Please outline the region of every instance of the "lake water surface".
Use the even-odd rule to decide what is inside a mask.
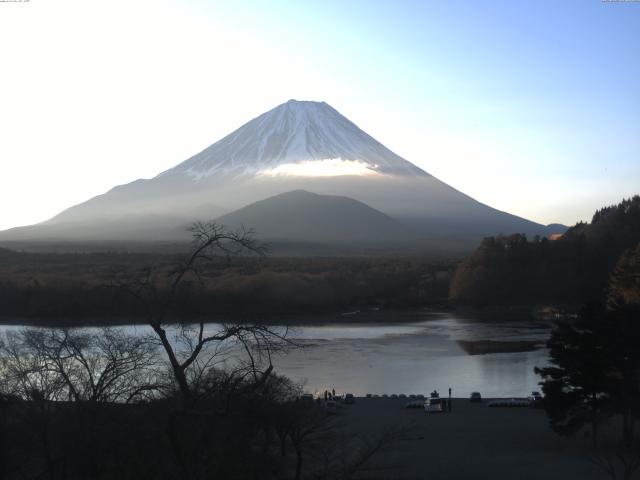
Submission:
[[[367,394],[427,394],[435,389],[444,395],[451,386],[455,397],[466,397],[473,391],[480,391],[484,397],[502,397],[525,396],[540,388],[533,367],[547,365],[547,350],[542,348],[526,352],[495,353],[470,355],[459,342],[480,342],[489,340],[502,342],[533,341],[543,344],[548,338],[551,324],[538,321],[487,321],[445,313],[439,314],[416,311],[406,312],[375,312],[341,318],[341,323],[322,324],[323,319],[314,319],[318,323],[291,328],[288,334],[304,347],[274,357],[273,361],[276,371],[304,384],[306,392],[317,393],[333,389],[341,393],[350,392],[360,396]],[[148,327],[140,326],[125,327],[129,332],[143,334],[151,332]],[[0,331],[8,331],[19,327],[7,325],[0,327]],[[215,330],[219,324],[207,324],[207,330]]]
[[[542,344],[548,339],[551,325],[545,322],[482,322],[472,319],[459,318],[450,314],[422,314],[413,312],[404,319],[396,317],[392,323],[311,326],[299,327],[292,333],[305,347],[280,357],[274,362],[278,370],[293,379],[305,382],[306,390],[312,393],[334,388],[338,392],[350,392],[357,395],[374,394],[426,394],[435,389],[444,394],[450,386],[454,396],[467,396],[473,391],[480,391],[484,397],[500,397],[527,396],[531,391],[540,389],[533,367],[546,365],[548,352],[545,348],[527,352],[495,353],[470,356],[458,341],[480,342],[488,340],[505,342],[520,341],[537,341]]]

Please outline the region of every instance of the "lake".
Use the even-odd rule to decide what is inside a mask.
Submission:
[[[444,394],[450,386],[454,396],[467,396],[473,391],[480,391],[484,397],[508,397],[529,395],[531,391],[540,389],[533,367],[546,365],[548,352],[545,348],[522,352],[491,353],[471,355],[462,346],[489,340],[503,342],[537,342],[541,345],[549,338],[551,323],[538,321],[500,322],[489,322],[443,314],[411,312],[404,315],[396,314],[392,324],[384,324],[382,314],[375,315],[372,323],[307,326],[297,328],[292,333],[305,347],[280,357],[274,362],[277,370],[295,380],[305,382],[305,389],[314,394],[335,388],[336,392],[350,392],[360,396],[368,394],[426,394],[435,389]]]
[[[480,391],[484,397],[522,397],[540,388],[533,367],[546,365],[548,352],[545,348],[537,348],[531,351],[509,351],[509,346],[518,342],[537,343],[540,347],[548,338],[552,324],[541,321],[488,321],[446,313],[435,313],[423,311],[389,312],[381,311],[342,317],[337,324],[335,318],[321,318],[305,319],[305,325],[291,328],[290,336],[303,347],[274,357],[273,362],[276,371],[304,384],[305,392],[318,393],[333,389],[340,393],[350,392],[358,396],[373,394],[427,394],[436,388],[444,396],[450,386],[455,397],[466,397],[473,391]],[[483,346],[486,341],[501,342],[501,353],[470,354],[476,345]],[[132,333],[147,334],[150,328],[129,326],[125,329]],[[19,328],[13,325],[0,326],[0,332]],[[216,330],[217,324],[207,324],[207,330]]]

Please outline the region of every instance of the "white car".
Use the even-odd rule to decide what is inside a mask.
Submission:
[[[542,408],[543,404],[543,398],[539,391],[533,391],[529,397],[528,396],[528,401],[529,399],[531,405],[536,408]]]
[[[438,397],[434,397],[427,399],[424,403],[424,408],[427,413],[439,413],[444,411],[442,399]]]
[[[533,391],[529,397],[528,398],[529,400],[533,402],[540,401],[542,400],[542,395],[537,391]]]

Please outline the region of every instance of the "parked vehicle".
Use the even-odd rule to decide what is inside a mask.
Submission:
[[[476,403],[478,403],[482,401],[482,398],[480,392],[474,391],[476,392],[472,392],[470,396],[470,401]]]
[[[344,403],[347,404],[354,404],[355,402],[355,398],[353,394],[351,393],[346,393],[345,397],[344,398]]]
[[[529,400],[534,401],[538,401],[542,400],[542,395],[537,391],[533,391],[529,397]]]
[[[304,393],[300,398],[302,402],[307,403],[313,403],[314,399],[313,395],[309,393]]]
[[[539,391],[535,391],[531,393],[531,394],[528,398],[532,406],[536,408],[541,408],[542,406],[543,398]]]
[[[442,399],[438,397],[432,397],[424,401],[424,408],[427,413],[439,413],[444,411]]]

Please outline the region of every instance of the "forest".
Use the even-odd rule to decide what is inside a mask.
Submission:
[[[636,247],[640,241],[640,196],[635,196],[616,205],[597,210],[590,223],[578,223],[557,240],[536,237],[531,240],[521,234],[485,238],[479,247],[458,265],[452,278],[450,296],[451,302],[478,304],[530,304],[541,303],[578,306],[586,302],[601,299],[605,293],[610,274],[619,258],[629,249]]]
[[[230,258],[223,255],[213,257],[201,271],[199,277],[183,285],[176,309],[181,317],[222,315],[229,317],[282,315],[286,314],[340,312],[344,309],[423,306],[446,304],[450,281],[455,265],[453,260],[410,257],[403,258],[361,257],[332,258],[274,257],[268,255],[247,255]],[[121,286],[151,276],[159,285],[185,255],[174,254],[112,253],[31,253],[5,250],[0,250],[0,317],[41,320],[46,322],[97,323],[129,322],[144,314],[130,297],[122,294]]]
[[[553,305],[575,310],[584,302],[602,298],[611,271],[622,254],[640,243],[640,196],[597,210],[590,223],[578,223],[557,240],[537,237],[529,239],[523,234],[504,235],[485,238],[477,249],[464,259],[418,256],[368,257],[277,257],[261,251],[234,255],[223,254],[212,256],[197,277],[183,283],[176,301],[176,320],[199,316],[234,318],[333,313],[356,309],[378,309],[383,308],[524,305]],[[55,324],[99,324],[130,323],[146,314],[130,296],[122,295],[122,286],[148,279],[156,283],[161,296],[166,278],[185,257],[179,253],[105,252],[39,253],[0,249],[0,318]]]

